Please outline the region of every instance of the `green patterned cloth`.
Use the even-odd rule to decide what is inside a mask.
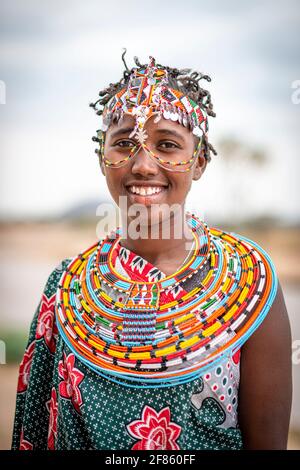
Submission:
[[[65,260],[50,275],[31,324],[29,337],[24,357],[20,365],[13,436],[12,449],[47,449],[51,450],[82,449],[114,450],[137,449],[159,450],[242,449],[242,438],[237,419],[237,402],[239,377],[239,357],[233,357],[210,373],[187,384],[166,388],[155,388],[135,389],[116,384],[98,375],[77,359],[59,335],[55,320],[55,296],[58,283],[63,271],[71,260]]]

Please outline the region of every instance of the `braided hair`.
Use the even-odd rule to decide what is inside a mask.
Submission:
[[[200,80],[212,81],[210,77],[197,71],[193,71],[189,68],[181,69],[164,66],[160,64],[155,64],[160,68],[167,70],[168,74],[168,86],[181,92],[188,96],[206,112],[208,116],[215,117],[216,115],[214,111],[210,93],[199,85]],[[95,110],[97,115],[102,115],[104,107],[114,95],[126,87],[129,81],[131,75],[137,67],[128,68],[125,60],[126,48],[122,54],[122,58],[125,68],[123,76],[118,83],[110,83],[109,86],[99,92],[99,99],[89,105]],[[204,133],[202,140],[202,145],[205,158],[209,161],[211,160],[210,152],[217,156],[217,153],[213,146],[209,143],[206,135]],[[138,68],[143,68],[147,67],[147,64],[141,64],[138,57],[134,56],[134,62]],[[101,143],[100,139],[97,137],[92,137],[93,141]],[[96,153],[100,154],[99,150],[95,149]]]

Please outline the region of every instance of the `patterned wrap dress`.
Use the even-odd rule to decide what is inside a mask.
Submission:
[[[203,449],[218,450],[237,450],[243,447],[241,431],[238,422],[238,396],[240,372],[240,350],[210,372],[188,383],[165,388],[129,388],[102,377],[89,368],[74,355],[58,332],[55,314],[56,291],[62,274],[72,259],[65,259],[49,276],[31,324],[28,342],[19,370],[12,449],[32,450],[36,449],[63,450],[73,449],[82,450],[96,449],[101,450],[199,450]],[[135,280],[153,281],[165,277],[164,273],[143,258],[119,245],[114,254],[114,265],[120,274]],[[196,276],[185,283],[185,291],[178,285],[166,294],[166,300],[180,296],[201,280]],[[101,286],[111,295],[119,295],[107,286]]]

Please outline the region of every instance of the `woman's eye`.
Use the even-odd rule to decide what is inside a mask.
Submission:
[[[159,147],[163,147],[161,148],[167,149],[178,148],[178,145],[172,142],[163,142],[159,144]]]
[[[114,145],[122,148],[134,147],[136,144],[133,142],[129,140],[123,140],[118,142]]]

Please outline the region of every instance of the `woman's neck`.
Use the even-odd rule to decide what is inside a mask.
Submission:
[[[131,234],[132,226],[130,229],[130,224],[126,218],[125,222],[128,231],[122,237],[120,241],[120,245],[130,250],[142,257],[168,275],[169,274],[175,272],[178,267],[183,263],[191,248],[194,238],[191,230],[187,224],[184,211],[179,211],[181,214],[176,214],[169,218],[164,220],[158,224],[145,226],[141,227],[137,226],[137,232],[142,234],[139,238],[135,239]]]

